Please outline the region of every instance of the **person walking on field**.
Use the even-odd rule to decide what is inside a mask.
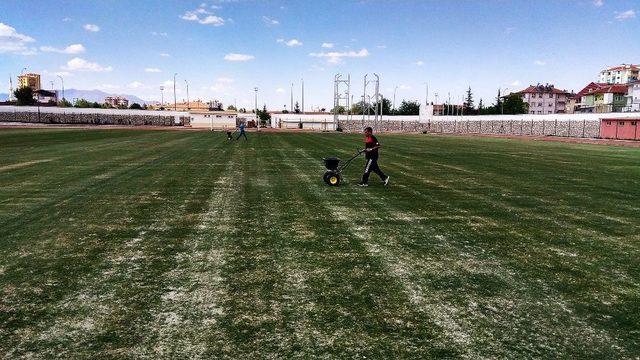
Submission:
[[[373,131],[371,127],[366,127],[364,131],[365,139],[365,155],[366,163],[364,173],[361,182],[357,185],[365,187],[368,186],[368,180],[371,172],[375,172],[381,179],[385,186],[388,185],[390,177],[382,172],[378,164],[378,156],[379,158],[378,150],[381,146],[377,139],[373,134]]]
[[[236,139],[237,140],[239,140],[241,136],[244,136],[245,140],[249,140],[248,139],[245,132],[245,127],[244,123],[240,123],[238,127],[239,131],[240,131]]]

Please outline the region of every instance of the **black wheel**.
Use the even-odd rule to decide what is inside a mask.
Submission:
[[[341,181],[341,177],[339,173],[332,171],[326,171],[323,177],[324,182],[330,186],[336,186],[340,185]]]

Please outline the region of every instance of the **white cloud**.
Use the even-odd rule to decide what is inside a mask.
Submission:
[[[291,47],[302,46],[303,44],[302,42],[296,39],[292,39],[286,42],[287,47],[288,46]]]
[[[252,60],[255,58],[253,55],[240,54],[234,53],[230,53],[224,56],[224,60],[234,62],[242,62]]]
[[[516,80],[512,82],[509,84],[512,86],[520,86],[521,84],[522,83],[518,80]]]
[[[422,66],[426,63],[423,62],[425,61],[419,60],[413,63],[415,64],[413,65]]]
[[[616,15],[615,18],[616,19],[620,21],[623,21],[629,19],[635,18],[636,14],[634,10],[632,9],[622,12],[615,12]]]
[[[145,72],[154,73],[160,73],[161,71],[160,69],[156,68],[145,68],[144,70]]]
[[[183,14],[180,18],[187,21],[194,21],[199,23],[205,25],[221,26],[225,24],[225,20],[222,18],[214,15],[206,10],[202,8],[198,8],[197,10],[193,11],[188,11]]]
[[[324,48],[333,48],[334,46],[334,44],[332,43],[328,43],[324,42],[326,43],[322,43],[321,47]]]
[[[138,81],[135,81],[129,84],[128,85],[129,88],[136,89],[145,87],[146,86],[142,83]]]
[[[160,56],[163,57],[170,57],[170,54],[166,53],[160,53]]]
[[[410,86],[401,84],[401,85],[398,86],[398,89],[401,90],[408,90],[412,88]]]
[[[378,49],[385,49],[388,47],[385,45],[380,45],[376,46]]]
[[[282,88],[278,88],[274,91],[277,93],[284,93],[285,91],[286,90]]]
[[[541,66],[547,65],[546,64],[546,62],[542,60],[535,60],[534,63],[534,65]]]
[[[53,52],[67,54],[77,54],[84,53],[86,50],[82,44],[72,44],[63,49],[59,49],[54,47],[48,46],[44,46],[40,47],[40,50],[44,52]]]
[[[280,22],[278,20],[270,18],[271,17],[263,16],[262,18],[266,25],[269,26],[275,26],[280,24]]]
[[[293,47],[302,46],[303,44],[302,42],[296,39],[292,39],[287,41],[285,41],[285,39],[280,38],[276,40],[279,43],[283,43],[287,46],[289,47]]]
[[[82,58],[76,57],[69,61],[68,61],[66,66],[62,66],[64,70],[73,71],[101,72],[108,72],[113,70],[111,66],[104,67],[96,63],[89,62]]]
[[[234,82],[234,79],[230,78],[222,77],[216,79],[216,82],[229,84]]]
[[[327,52],[313,53],[309,53],[309,56],[314,57],[328,58],[327,62],[331,64],[338,64],[342,62],[342,58],[358,58],[365,57],[369,56],[369,51],[365,48],[363,48],[359,51],[355,51],[337,52]]]
[[[593,0],[593,5],[597,7],[600,7],[604,5],[604,0]]]
[[[197,21],[201,24],[207,25],[209,24],[215,26],[220,26],[224,25],[225,20],[222,18],[212,15],[211,15]]]
[[[18,33],[14,28],[10,26],[0,22],[0,53],[13,53],[17,54],[30,55],[35,53],[37,49],[27,47],[28,43],[36,41],[32,37],[22,34]]]
[[[63,22],[67,22],[72,21],[72,18],[68,17],[66,17],[62,19]]]
[[[157,32],[153,31],[152,33],[151,31],[151,35],[155,36],[159,36],[166,37],[168,36],[168,33],[164,32]]]
[[[100,27],[94,24],[86,24],[82,26],[84,27],[83,28],[88,31],[92,32],[96,32],[100,31]]]

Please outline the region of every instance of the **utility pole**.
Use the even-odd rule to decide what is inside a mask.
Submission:
[[[62,76],[61,75],[57,75],[60,79],[61,80],[62,94],[62,99],[65,100],[65,94],[64,81]]]
[[[367,112],[368,110],[368,105],[366,102],[366,95],[367,97],[366,91],[367,83],[368,85],[367,78],[368,74],[365,74],[364,79],[363,101],[362,113],[363,117],[362,115],[363,124],[365,120],[365,111],[364,107],[366,103],[367,105]]]
[[[190,110],[189,92],[189,84],[187,80],[185,78],[186,88],[187,104],[187,110]]]
[[[161,96],[161,101],[160,106],[161,108],[164,107],[163,92],[165,87],[164,86],[160,86]]]
[[[259,131],[259,123],[258,116],[257,99],[258,87],[254,87],[255,99],[255,107],[256,125],[257,131]]]
[[[177,106],[176,89],[176,79],[177,73],[174,73],[173,85],[174,103],[174,111],[177,111]]]
[[[305,114],[304,96],[304,80],[302,77],[301,82],[301,93],[302,109],[302,113]]]

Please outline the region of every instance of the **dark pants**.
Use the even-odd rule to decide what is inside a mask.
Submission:
[[[239,140],[241,136],[244,136],[245,140],[249,140],[248,139],[246,135],[244,130],[241,130],[239,134],[236,139],[237,140]]]
[[[367,183],[369,178],[370,173],[373,172],[377,174],[383,181],[386,180],[387,177],[382,171],[378,165],[378,157],[371,157],[373,158],[366,159],[365,171],[362,177],[362,183]]]

